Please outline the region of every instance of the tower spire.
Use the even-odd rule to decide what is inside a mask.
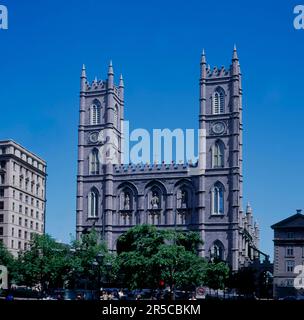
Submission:
[[[200,61],[201,69],[201,76],[202,80],[204,78],[206,78],[207,74],[207,67],[206,58],[205,51],[203,48],[201,56],[201,63]]]
[[[114,86],[114,73],[113,68],[112,61],[111,59],[109,64],[108,71],[108,88],[112,88],[113,90]]]
[[[86,68],[84,63],[82,67],[81,78],[87,78],[86,73]]]
[[[112,60],[110,60],[108,70],[108,75],[114,75],[113,67]]]
[[[238,60],[238,56],[237,51],[236,44],[234,44],[233,55],[232,61],[237,61]]]
[[[205,51],[203,48],[201,56],[201,64],[206,64],[206,58]]]
[[[80,80],[81,78],[80,84],[81,90],[83,93],[86,89],[86,80],[87,82],[86,69],[84,63],[82,67],[81,75]]]
[[[124,87],[124,82],[122,74],[120,76],[119,87],[122,88]]]

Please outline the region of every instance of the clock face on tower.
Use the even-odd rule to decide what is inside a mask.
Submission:
[[[217,122],[212,125],[212,130],[214,134],[223,134],[225,130],[225,124],[222,122]]]
[[[97,143],[98,141],[98,137],[99,133],[97,132],[92,132],[91,134],[90,132],[89,139],[91,143]]]
[[[104,134],[103,130],[99,131],[95,131],[90,133],[89,136],[89,141],[92,143],[103,143],[104,141]]]

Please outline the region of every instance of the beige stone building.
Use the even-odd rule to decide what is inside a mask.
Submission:
[[[46,162],[39,157],[12,140],[0,141],[0,239],[13,255],[17,256],[19,252],[27,249],[30,241],[35,233],[40,234],[44,234],[45,230],[46,178]]]

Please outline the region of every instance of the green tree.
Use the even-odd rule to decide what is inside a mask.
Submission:
[[[97,284],[99,280],[105,280],[107,275],[113,277],[114,276],[106,266],[113,263],[113,259],[107,250],[105,243],[100,238],[98,234],[94,228],[91,232],[82,235],[80,239],[72,241],[70,252],[68,257],[70,269],[69,276],[69,282],[70,286],[75,287],[96,288]]]
[[[16,260],[13,256],[7,249],[1,241],[0,244],[0,265],[4,265],[8,270],[8,274],[9,282],[12,283],[17,282],[19,277],[18,275],[18,271],[17,267],[18,265]]]
[[[40,289],[44,291],[50,288],[62,288],[66,279],[66,275],[69,269],[67,258],[69,250],[68,246],[57,242],[49,235],[35,235],[30,244],[30,249],[20,254],[18,260],[17,259],[19,276],[18,283],[33,287],[40,284]]]
[[[223,262],[211,262],[207,264],[207,266],[205,274],[205,284],[210,288],[215,290],[224,289],[226,284],[229,277],[229,268],[227,264]]]
[[[147,287],[156,288],[159,284],[159,280],[164,280],[170,287],[201,284],[205,264],[205,260],[197,256],[197,246],[202,243],[198,234],[193,232],[177,232],[173,230],[158,230],[155,226],[147,225],[139,225],[129,230],[118,239],[118,254],[117,259],[122,280],[129,288],[138,288]]]
[[[246,267],[239,270],[234,274],[232,276],[232,286],[237,289],[237,290],[239,294],[248,295],[252,295],[256,290],[256,270],[250,267]]]
[[[160,277],[170,286],[171,292],[174,287],[181,287],[191,289],[196,286],[202,284],[204,278],[207,262],[196,254],[191,251],[186,250],[186,248],[182,246],[173,244],[174,245],[168,245],[164,244],[159,247],[158,252],[151,258],[151,262],[155,269],[159,268]]]

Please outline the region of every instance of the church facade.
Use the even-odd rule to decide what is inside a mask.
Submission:
[[[200,130],[205,133],[201,137],[198,164],[183,163],[157,164],[121,164],[123,155],[124,83],[121,75],[119,84],[115,85],[113,67],[111,62],[108,71],[108,78],[104,81],[96,79],[92,82],[88,82],[84,66],[81,74],[80,111],[78,134],[77,214],[76,232],[78,236],[94,227],[102,235],[111,251],[115,251],[117,239],[121,234],[133,226],[146,223],[155,225],[160,228],[175,228],[179,230],[198,231],[204,243],[199,249],[199,255],[212,259],[216,257],[228,262],[234,271],[255,258],[258,253],[259,239],[259,224],[254,223],[250,204],[243,213],[242,204],[243,196],[242,185],[243,181],[242,162],[242,77],[236,49],[234,48],[231,66],[227,68],[209,68],[204,51],[201,57],[200,66],[200,95],[198,113]],[[107,144],[107,149],[102,149],[103,144]],[[111,141],[107,140],[111,136]]]

